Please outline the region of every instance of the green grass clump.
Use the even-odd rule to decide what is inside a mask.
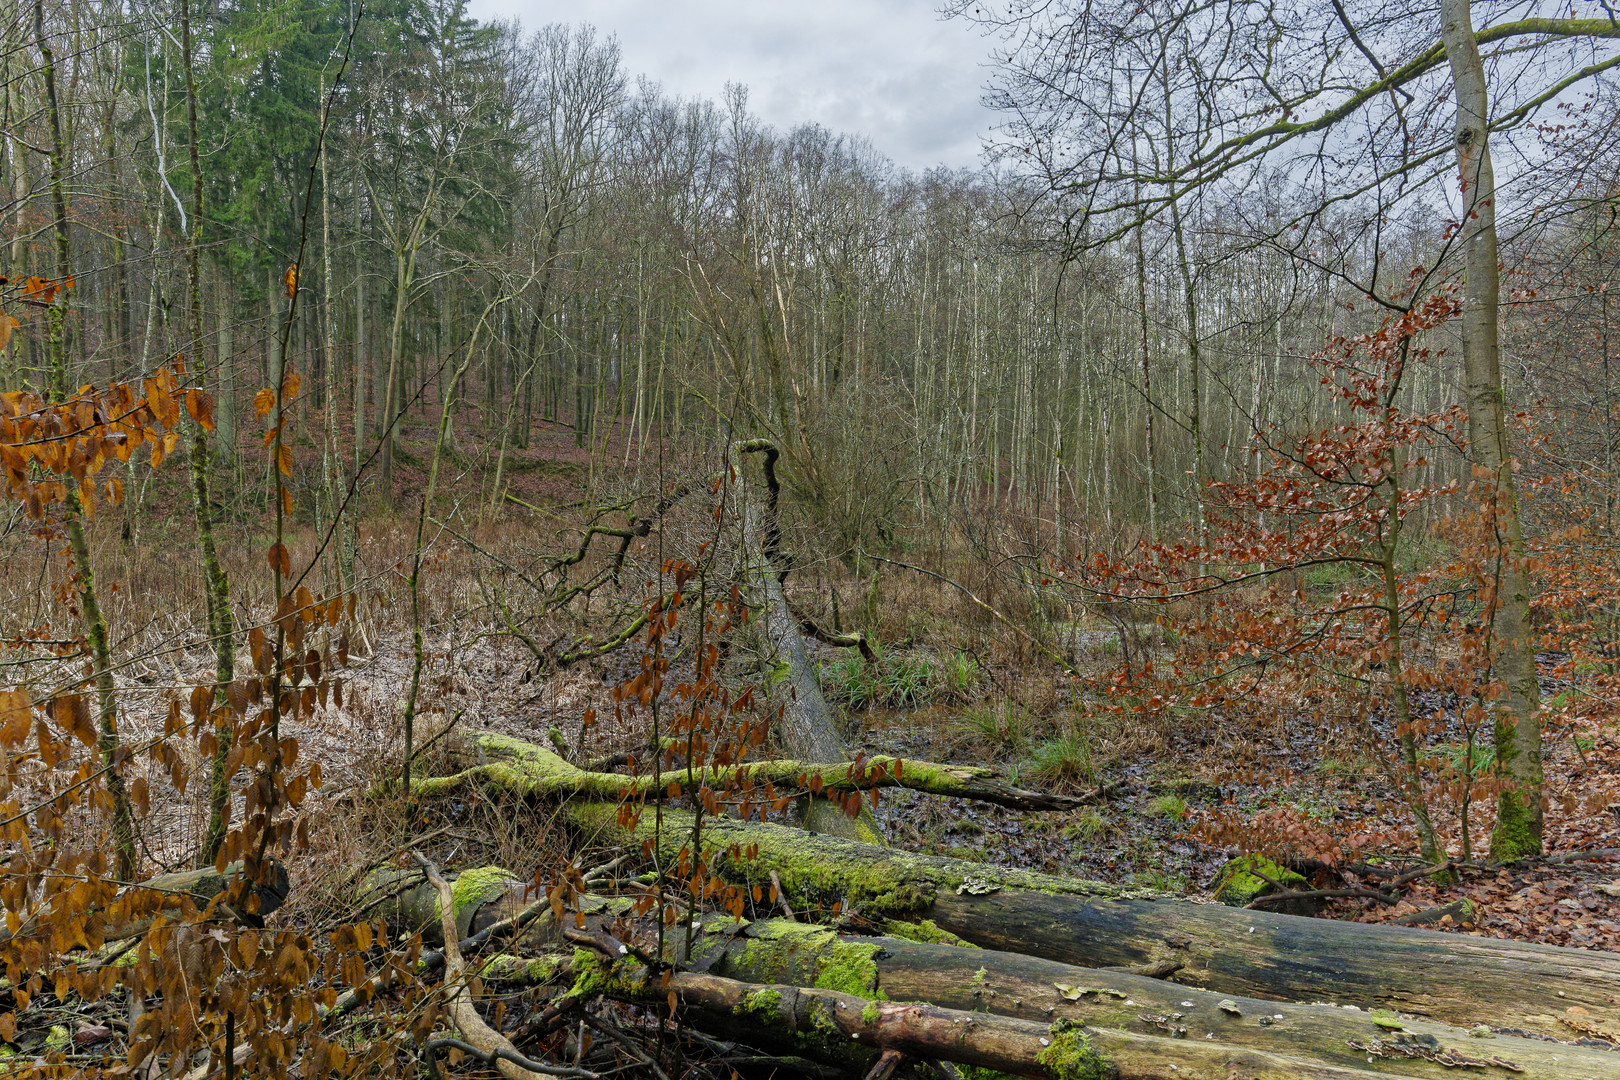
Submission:
[[[1148,805],[1147,812],[1150,816],[1168,819],[1180,819],[1186,817],[1188,809],[1185,799],[1177,794],[1168,794],[1156,798]]]
[[[966,697],[980,681],[982,673],[977,659],[961,651],[954,651],[940,664],[940,673],[943,687],[948,693],[961,697]]]
[[[876,707],[893,708],[911,708],[927,703],[939,690],[948,686],[948,669],[941,671],[934,658],[923,653],[897,653],[884,650],[880,641],[872,640],[873,659],[868,661],[858,652],[849,649],[834,660],[820,664],[819,671],[824,691],[833,701],[855,711]]]
[[[1066,840],[1090,841],[1098,839],[1107,833],[1109,826],[1107,819],[1095,808],[1089,808],[1081,812],[1074,822],[1061,830],[1060,837]]]
[[[1077,728],[1068,731],[1055,738],[1039,744],[1032,754],[1032,774],[1038,781],[1055,790],[1075,789],[1092,786],[1096,772],[1090,739],[1084,731]]]
[[[997,701],[986,701],[964,710],[959,719],[960,724],[967,734],[994,753],[1013,753],[1021,751],[1028,743],[1034,727],[1034,720],[1023,706],[1016,702],[1004,699]]]

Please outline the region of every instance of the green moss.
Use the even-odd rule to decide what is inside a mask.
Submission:
[[[530,985],[541,985],[553,981],[562,965],[560,959],[554,956],[531,958],[502,953],[490,957],[478,967],[479,977],[489,981],[507,981]]]
[[[567,996],[579,1000],[586,1000],[603,995],[621,998],[632,998],[642,995],[647,988],[646,970],[638,963],[608,964],[595,953],[579,948],[573,955],[570,967],[575,980]]]
[[[865,998],[886,999],[878,988],[878,974],[875,959],[881,948],[875,944],[840,940],[833,931],[817,926],[770,920],[750,925],[740,965],[756,977],[832,990]]]
[[[1005,888],[1021,888],[1053,894],[1119,899],[1160,899],[1165,895],[1157,891],[1047,875],[1032,871],[990,868],[978,863],[925,856],[824,835],[807,845],[804,831],[780,826],[712,819],[703,825],[716,870],[732,881],[756,881],[773,869],[795,905],[830,905],[846,900],[872,919],[905,918],[925,913],[940,890],[952,891],[971,875]],[[563,812],[579,827],[590,833],[624,841],[631,837],[617,827],[617,806],[604,803],[570,803]],[[662,841],[668,858],[674,860],[690,835],[688,815],[666,810]],[[647,814],[631,835],[638,842],[653,839],[652,816]],[[734,845],[759,849],[756,857],[737,859],[729,849]]]
[[[949,945],[968,948],[979,948],[971,943],[946,930],[941,929],[931,920],[924,919],[916,922],[911,922],[900,920],[888,920],[883,923],[881,929],[886,936],[924,943]]]
[[[881,1010],[876,1002],[869,1001],[866,1005],[861,1014],[862,1021],[869,1024],[874,1023],[878,1020],[881,1014]]]
[[[780,992],[770,987],[751,992],[734,1011],[740,1016],[751,1017],[760,1023],[767,1025],[775,1025],[780,1019],[782,997]]]
[[[487,866],[462,871],[451,884],[453,912],[458,933],[463,937],[469,932],[474,917],[481,906],[502,896],[507,892],[513,879],[508,871],[498,866]],[[443,917],[435,904],[436,916]]]
[[[1012,1075],[993,1069],[970,1065],[957,1065],[958,1070],[965,1080],[1020,1080]]]
[[[1541,841],[1534,831],[1530,812],[1516,791],[1503,791],[1499,797],[1497,824],[1491,834],[1489,855],[1493,862],[1508,862],[1540,854],[1542,849]]]
[[[1268,878],[1288,889],[1308,888],[1308,883],[1304,877],[1259,854],[1251,854],[1233,860],[1224,867],[1214,882],[1212,892],[1216,900],[1232,906],[1244,906],[1275,888]]]
[[[1091,1046],[1089,1039],[1078,1025],[1070,1021],[1058,1021],[1049,1028],[1051,1043],[1040,1052],[1037,1059],[1054,1080],[1106,1080],[1113,1072],[1107,1059]]]
[[[51,1025],[45,1041],[45,1048],[47,1052],[54,1052],[66,1050],[72,1043],[72,1033],[65,1025]]]

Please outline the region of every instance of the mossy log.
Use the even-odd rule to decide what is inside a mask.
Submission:
[[[566,761],[548,747],[495,733],[482,733],[473,743],[483,762],[453,775],[413,781],[413,793],[419,797],[441,796],[470,788],[489,787],[534,798],[560,798],[578,795],[615,800],[637,797],[673,784],[685,790],[705,785],[717,790],[748,782],[761,787],[769,782],[779,794],[798,794],[806,778],[819,778],[823,790],[845,793],[878,788],[902,787],[936,795],[971,799],[1023,810],[1059,810],[1079,808],[1091,801],[1086,797],[1031,790],[1014,785],[990,769],[879,756],[866,759],[864,772],[859,773],[851,761],[825,764],[776,759],[723,768],[671,769],[657,775],[632,776],[584,770]]]
[[[1332,1068],[1418,1078],[1447,1076],[1458,1066],[1517,1068],[1524,1077],[1620,1079],[1620,1052],[1496,1034],[1481,1039],[1456,1026],[1323,1004],[1301,1005],[1197,990],[1146,977],[1077,967],[1026,955],[897,939],[841,936],[826,928],[776,920],[737,925],[728,920],[711,920],[696,955],[707,973],[748,982],[817,987],[871,999],[927,1003],[935,1007],[1016,1018],[1040,1026],[1078,1024],[1095,1037],[1114,1031],[1128,1037],[1180,1039],[1220,1054],[1253,1054],[1258,1061],[1288,1061],[1301,1071],[1274,1075],[1332,1075],[1309,1070]],[[1197,1064],[1180,1060],[1182,1077]]]
[[[371,872],[361,883],[357,891],[358,911],[367,919],[381,919],[392,937],[405,937],[420,932],[426,945],[442,945],[440,898],[437,889],[420,868],[388,868]],[[458,941],[522,910],[535,895],[532,882],[524,880],[497,866],[467,869],[451,879]]]
[[[1086,1027],[1063,1021],[1038,1021],[913,1002],[894,1002],[833,989],[749,983],[708,973],[679,972],[670,976],[667,985],[629,963],[591,970],[589,954],[575,954],[574,970],[585,972],[575,987],[621,1000],[662,1004],[672,993],[684,1021],[709,1031],[745,1040],[762,1048],[833,1064],[853,1076],[869,1074],[885,1054],[948,1062],[1043,1080],[1181,1080],[1243,1077],[1247,1080],[1370,1080],[1391,1075],[1430,1075],[1335,1064],[1262,1052],[1223,1042]]]
[[[438,889],[419,868],[391,868],[372,872],[363,881],[357,893],[357,911],[360,917],[383,920],[391,936],[397,939],[420,933],[426,946],[442,946],[442,908]],[[450,878],[458,940],[467,939],[500,922],[517,916],[546,893],[530,880],[525,880],[499,866],[466,869]],[[598,915],[610,919],[626,912],[634,905],[627,899],[588,895],[576,898],[570,909],[587,916]],[[536,921],[504,946],[515,951],[532,950],[557,940],[549,916]]]
[[[977,1055],[962,1056],[905,1027],[905,1019],[962,1013],[975,1039],[988,1031],[1057,1044],[1057,1035],[1083,1030],[1105,1068],[1098,1076],[1369,1076],[1440,1077],[1459,1067],[1494,1069],[1547,1080],[1620,1080],[1620,1052],[1489,1032],[1476,1033],[1430,1021],[1325,1004],[1302,1005],[1199,990],[1123,972],[1103,972],[1026,955],[889,937],[854,937],[819,926],[772,919],[749,923],[708,915],[696,925],[691,955],[679,954],[684,935],[671,937],[672,960],[696,973],[678,975],[672,985],[692,1021],[714,1033],[850,1068],[865,1068],[885,1048],[1032,1076],[1074,1075],[1030,1066],[1029,1057],[998,1038],[971,1044]],[[530,959],[507,952],[482,962],[479,973],[487,979],[533,985],[572,977],[576,997],[604,994],[629,1000],[660,999],[634,964],[608,969],[591,953]],[[840,995],[857,1000],[848,1017],[835,1008],[839,1037],[799,1010]],[[590,926],[605,926],[602,916],[624,915],[627,901],[584,895],[579,908]],[[803,988],[805,995],[791,999],[793,1022],[774,1008],[785,987]],[[484,868],[475,880],[501,878],[496,868]],[[682,985],[704,988],[695,998],[681,991]]]
[[[1174,979],[1216,992],[1291,1001],[1326,1001],[1366,1008],[1384,1007],[1466,1027],[1480,1023],[1568,1038],[1567,1009],[1582,1006],[1608,1030],[1620,1030],[1620,955],[1418,929],[1317,919],[1196,902],[1170,894],[881,848],[771,824],[708,818],[703,826],[717,872],[741,884],[768,884],[773,871],[796,906],[810,908],[841,902],[874,922],[928,919],[940,929],[986,949],[1023,953],[1087,967],[1135,967],[1169,960],[1183,964]],[[625,842],[612,805],[568,804],[564,816],[585,832]],[[689,834],[690,819],[666,810],[664,839],[670,859]],[[650,824],[633,833],[637,842],[652,839]]]

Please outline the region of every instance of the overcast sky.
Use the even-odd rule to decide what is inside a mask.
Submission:
[[[783,129],[814,120],[833,130],[867,135],[876,150],[917,171],[941,164],[968,168],[978,163],[981,138],[994,116],[978,103],[992,43],[960,20],[941,21],[931,0],[596,0],[471,0],[471,13],[481,19],[516,17],[530,31],[550,22],[588,22],[621,40],[628,74],[652,77],[671,95],[707,97],[717,102],[728,80],[749,86],[751,109],[769,124]]]

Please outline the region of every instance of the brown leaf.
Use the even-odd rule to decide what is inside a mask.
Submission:
[[[191,389],[186,392],[186,406],[188,414],[206,431],[212,431],[215,427],[212,413],[213,409],[213,399],[201,390]]]

